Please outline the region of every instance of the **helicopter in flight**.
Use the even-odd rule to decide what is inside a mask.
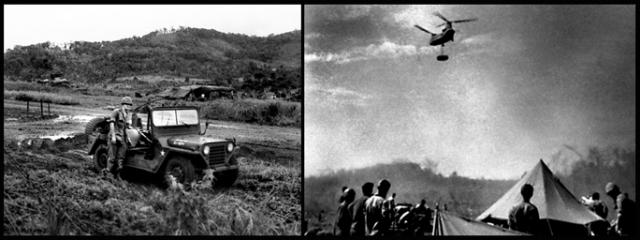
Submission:
[[[429,34],[431,34],[431,38],[429,42],[430,46],[436,46],[441,45],[441,51],[440,55],[438,55],[436,59],[439,61],[445,61],[449,59],[448,55],[445,55],[443,50],[445,43],[452,41],[453,43],[454,39],[455,31],[452,26],[453,23],[459,23],[475,21],[478,19],[476,18],[465,19],[457,20],[449,20],[436,11],[434,15],[440,18],[446,22],[435,26],[438,27],[445,26],[441,33],[437,34],[429,31],[422,27],[416,24],[415,27]]]

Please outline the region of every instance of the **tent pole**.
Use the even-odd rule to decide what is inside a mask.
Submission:
[[[550,224],[549,219],[546,219],[547,224],[549,229],[549,231],[551,234],[551,236],[554,236],[553,231]]]
[[[436,228],[439,227],[439,222],[438,220],[439,216],[439,212],[438,207],[436,207],[434,216],[434,221],[432,229],[432,236],[436,236]]]

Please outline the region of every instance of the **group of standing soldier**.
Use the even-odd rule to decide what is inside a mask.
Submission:
[[[599,221],[588,224],[590,234],[596,236],[636,236],[635,226],[636,222],[636,207],[634,202],[629,198],[627,193],[622,193],[617,185],[611,182],[605,185],[605,193],[612,198],[616,212],[616,217],[609,223],[605,221]],[[521,189],[521,193],[523,202],[513,207],[509,214],[508,225],[510,229],[532,234],[536,235],[541,233],[539,214],[536,206],[530,202],[534,190],[532,185],[526,183]],[[603,219],[607,220],[608,209],[604,203],[599,198],[599,194],[595,192],[588,203],[584,203],[588,208]]]
[[[377,185],[377,190],[375,194],[373,193],[374,183],[368,182],[362,185],[362,196],[357,199],[355,189],[344,187],[341,196],[333,231],[333,234],[337,236],[383,236],[388,235],[393,228],[397,228],[398,220],[403,218],[399,216],[395,211],[395,193],[389,198],[386,197],[391,187],[391,183],[385,179],[381,179]],[[405,212],[404,216],[412,215],[414,218],[410,220],[418,219],[414,225],[418,225],[412,230],[419,229],[413,234],[424,235],[425,231],[430,223],[431,215],[431,210],[426,207],[426,201],[422,200],[420,204],[410,210],[410,212]]]

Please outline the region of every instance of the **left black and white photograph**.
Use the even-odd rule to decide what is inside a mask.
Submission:
[[[301,235],[302,169],[302,67],[301,5],[4,5],[4,40],[3,81],[4,91],[3,236],[30,235]]]

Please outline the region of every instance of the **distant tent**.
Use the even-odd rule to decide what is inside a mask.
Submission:
[[[434,221],[433,236],[444,236],[467,235],[480,235],[484,236],[505,235],[528,235],[528,234],[503,228],[491,225],[486,223],[473,220],[453,215],[444,211],[436,211]]]
[[[231,96],[234,89],[229,87],[218,86],[204,85],[190,85],[186,86],[175,87],[168,89],[157,94],[157,96],[169,99],[188,99],[190,95],[196,98],[202,98],[203,95],[205,99],[212,99],[212,93],[216,93],[220,96]]]
[[[522,202],[522,197],[520,193],[521,187],[526,183],[531,184],[534,188],[534,193],[530,201],[537,207],[541,221],[539,227],[541,234],[554,235],[565,235],[588,234],[585,224],[597,221],[604,221],[604,220],[581,204],[574,196],[553,174],[541,159],[540,162],[498,200],[476,219],[485,222],[501,223],[505,224],[508,218],[509,212],[514,206]]]
[[[169,99],[181,99],[187,97],[188,95],[191,91],[193,87],[191,86],[183,86],[179,87],[174,87],[166,90],[157,94],[157,96]]]

